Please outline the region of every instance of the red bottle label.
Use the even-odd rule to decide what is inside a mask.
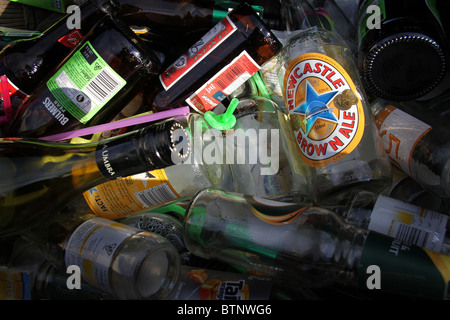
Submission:
[[[237,29],[231,20],[227,17],[217,24],[185,53],[180,57],[160,75],[160,81],[166,91],[172,86],[195,66],[199,63],[217,47]]]
[[[58,41],[59,42],[63,45],[71,49],[74,48],[83,37],[83,36],[79,30],[75,29],[68,34],[60,38]]]
[[[186,101],[191,107],[201,112],[205,112],[212,109],[241,85],[260,69],[260,67],[251,57],[246,51],[244,51],[230,63],[221,70],[190,97]]]

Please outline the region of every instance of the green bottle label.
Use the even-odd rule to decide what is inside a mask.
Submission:
[[[47,87],[65,111],[66,110],[81,123],[85,124],[110,100],[116,95],[119,90],[125,86],[126,81],[115,72],[101,57],[91,45],[88,40],[47,82]]]
[[[369,288],[368,282],[370,281],[371,274],[367,273],[369,266],[377,266],[380,272],[379,277],[381,290],[429,299],[443,299],[445,295],[447,284],[450,279],[450,257],[416,246],[410,245],[390,237],[374,232],[369,232],[368,236],[364,245],[358,272],[358,280],[360,288]]]

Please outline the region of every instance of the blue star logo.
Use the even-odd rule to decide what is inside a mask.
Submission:
[[[306,125],[306,134],[308,134],[313,126],[317,119],[320,118],[337,123],[338,120],[333,113],[331,108],[327,106],[338,92],[339,91],[330,91],[319,95],[311,85],[307,82],[305,102],[301,104],[295,109],[292,111],[295,113],[301,114],[305,117],[304,121]]]

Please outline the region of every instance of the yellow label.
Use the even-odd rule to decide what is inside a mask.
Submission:
[[[107,182],[90,189],[84,193],[85,200],[96,215],[115,220],[139,211],[168,203],[177,200],[181,198],[169,182],[164,170],[156,170],[113,180]]]
[[[304,162],[312,167],[320,167],[325,166],[329,163],[338,161],[354,150],[361,140],[363,135],[365,122],[363,106],[357,90],[351,78],[342,66],[328,56],[317,53],[307,53],[299,56],[290,63],[286,71],[284,79],[284,95],[286,107],[291,123],[299,153]]]
[[[438,269],[442,276],[445,283],[449,283],[450,279],[450,257],[427,249],[423,249],[428,255],[434,263],[437,269]]]

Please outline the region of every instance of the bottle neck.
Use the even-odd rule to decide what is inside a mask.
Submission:
[[[138,131],[134,131],[117,137],[101,141],[98,145],[95,155],[97,165],[99,170],[105,178],[110,180],[152,170],[164,168],[173,165],[178,164],[187,159],[190,153],[190,144],[188,136],[186,132],[178,121],[171,120],[159,124],[151,125]]]

